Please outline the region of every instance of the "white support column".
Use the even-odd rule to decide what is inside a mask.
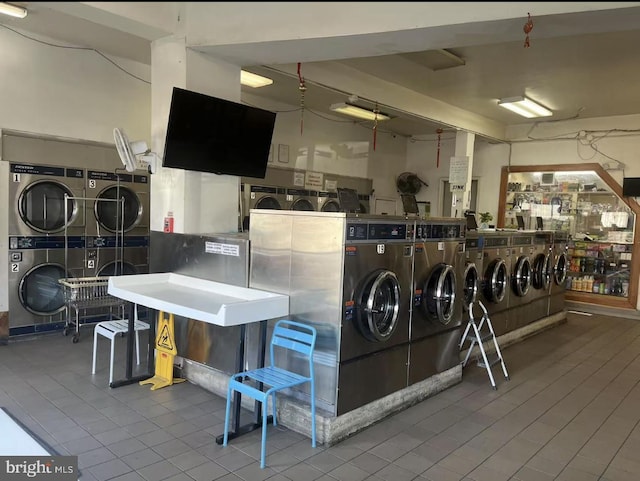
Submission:
[[[458,131],[456,134],[455,151],[454,153],[455,157],[468,157],[468,165],[467,178],[465,183],[466,187],[465,191],[461,193],[452,193],[455,202],[455,206],[452,211],[456,217],[464,217],[464,212],[470,208],[470,198],[472,178],[473,160],[474,145],[475,139],[475,134],[463,131]]]
[[[159,168],[156,174],[151,177],[151,231],[162,231],[165,217],[171,212],[174,219],[174,233],[224,233],[237,232],[239,209],[239,177],[187,171],[176,169]],[[171,36],[152,42],[152,149],[161,155],[164,151],[166,133],[173,87],[190,90],[236,102],[240,102],[240,67],[188,49],[183,36]]]

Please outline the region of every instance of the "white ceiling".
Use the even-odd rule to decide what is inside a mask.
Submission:
[[[637,3],[630,3],[628,8],[590,12],[582,17],[559,15],[535,19],[529,48],[524,47],[524,16],[519,26],[512,21],[494,25],[495,29],[516,28],[520,30],[507,36],[518,39],[496,43],[487,43],[493,36],[459,37],[459,42],[441,46],[463,60],[464,65],[438,70],[429,69],[425,52],[416,52],[332,61],[389,83],[390,87],[407,89],[506,125],[528,121],[497,106],[497,99],[525,94],[555,111],[550,120],[614,116],[640,113],[640,8]],[[150,38],[163,32],[154,30],[139,36],[111,27],[105,22],[99,23],[79,17],[71,8],[61,8],[75,2],[57,2],[58,8],[49,8],[46,2],[20,2],[29,8],[31,14],[24,20],[1,18],[1,24],[79,45],[93,47],[105,53],[150,63]],[[291,72],[291,66],[271,65],[244,68],[275,78],[274,86],[242,90],[293,105],[300,105],[299,81]],[[380,109],[392,115],[393,119],[384,124],[385,128],[406,135],[431,134],[441,127],[450,130],[455,126],[430,121],[427,115],[420,116],[394,109],[394,105],[383,105]],[[329,104],[347,101],[348,92],[339,85],[320,84],[305,76],[308,88],[305,97],[305,107],[329,114]],[[362,99],[362,106],[372,107],[376,99]]]

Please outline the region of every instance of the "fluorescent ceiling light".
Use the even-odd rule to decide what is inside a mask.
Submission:
[[[384,120],[388,120],[391,118],[389,116],[379,112],[377,113],[373,111],[347,103],[337,103],[331,105],[330,109],[334,111],[362,119],[367,120],[376,120],[380,121]]]
[[[257,88],[273,84],[273,80],[269,78],[265,77],[249,72],[241,70],[241,84],[247,86],[254,88]]]
[[[25,18],[27,15],[27,11],[25,8],[9,4],[4,2],[0,2],[0,13],[11,16],[19,18]]]
[[[527,118],[544,117],[553,115],[552,111],[525,97],[519,96],[521,97],[514,97],[502,99],[498,103],[498,105]]]

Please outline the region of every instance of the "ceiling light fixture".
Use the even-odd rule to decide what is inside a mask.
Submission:
[[[25,8],[17,6],[4,2],[0,2],[0,13],[11,16],[19,18],[25,18],[28,12]]]
[[[378,121],[389,120],[390,118],[388,115],[370,110],[350,104],[346,103],[337,103],[331,105],[330,108],[331,110],[347,115],[359,118],[365,120]]]
[[[273,84],[273,80],[269,78],[262,76],[243,70],[241,70],[241,84],[249,87],[256,88],[262,87]]]
[[[553,115],[552,111],[524,96],[520,96],[518,97],[512,97],[499,100],[498,105],[527,118],[544,117]]]

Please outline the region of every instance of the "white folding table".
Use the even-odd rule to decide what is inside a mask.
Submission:
[[[122,380],[109,383],[112,388],[134,383],[153,377],[155,330],[155,322],[150,322],[149,345],[149,373],[136,377],[132,376],[133,362],[134,312],[135,306],[139,304],[152,309],[224,327],[229,326],[241,326],[240,344],[237,353],[237,372],[244,370],[244,346],[246,334],[246,324],[260,322],[260,353],[258,357],[258,367],[263,367],[266,342],[267,319],[286,317],[289,313],[289,299],[287,295],[211,281],[173,273],[157,273],[109,277],[108,294],[130,302],[129,327],[127,342],[126,377]],[[256,408],[256,422],[246,426],[239,425],[241,399],[238,392],[234,398],[235,424],[231,439],[261,426],[260,406]],[[215,442],[222,443],[222,436],[218,436]]]

